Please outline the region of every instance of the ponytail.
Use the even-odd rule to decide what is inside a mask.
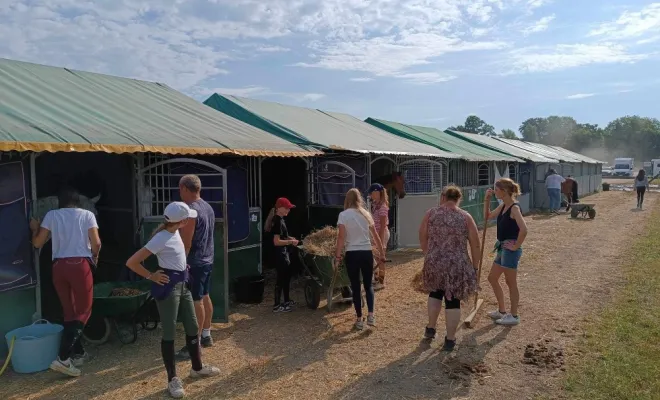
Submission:
[[[154,237],[155,235],[171,226],[175,225],[177,223],[164,222],[160,224],[159,224],[152,233],[150,239]]]
[[[264,231],[267,232],[271,232],[274,218],[276,210],[274,206],[270,211],[266,219],[264,226]]]

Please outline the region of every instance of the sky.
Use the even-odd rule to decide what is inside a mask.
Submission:
[[[473,113],[499,129],[517,129],[526,118],[554,115],[571,115],[579,121],[604,125],[622,115],[660,116],[660,2],[631,0],[161,0],[0,0],[0,57],[164,83],[203,102],[213,91],[326,110],[345,112],[361,118],[372,117],[443,128],[461,123]]]

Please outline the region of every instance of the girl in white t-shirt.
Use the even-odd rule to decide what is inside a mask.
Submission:
[[[373,219],[365,208],[363,197],[358,189],[354,188],[348,191],[345,198],[344,209],[339,215],[338,222],[338,235],[336,247],[336,257],[335,267],[338,267],[343,257],[344,250],[346,251],[345,258],[346,269],[350,280],[357,320],[355,324],[356,329],[361,330],[364,326],[362,315],[360,276],[361,275],[366,294],[366,299],[368,311],[367,324],[375,327],[374,306],[374,293],[372,283],[374,264],[374,255],[372,251],[372,239],[378,250],[377,263],[381,268],[385,258],[382,244],[375,227]]]
[[[151,295],[155,298],[159,312],[163,333],[161,344],[161,352],[168,378],[168,391],[173,398],[182,398],[185,394],[181,380],[176,373],[174,340],[177,320],[180,315],[186,332],[186,343],[192,365],[190,376],[194,379],[218,375],[219,368],[202,365],[198,322],[196,318],[193,300],[188,284],[188,271],[184,244],[178,230],[190,219],[197,217],[197,212],[182,202],[172,202],[164,210],[165,222],[158,227],[149,242],[129,259],[125,265],[137,274],[153,282]],[[157,256],[159,268],[156,272],[149,272],[141,263],[153,254]]]

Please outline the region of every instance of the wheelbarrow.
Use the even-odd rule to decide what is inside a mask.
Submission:
[[[596,215],[595,204],[575,203],[570,203],[571,214],[571,218],[576,218],[580,217],[585,218],[594,219]]]
[[[113,329],[122,344],[131,344],[137,340],[138,326],[145,330],[150,331],[156,329],[159,322],[153,311],[155,304],[153,299],[150,295],[151,282],[146,280],[131,282],[110,282],[95,284],[94,287],[92,311],[91,316],[83,332],[83,339],[92,344],[103,344],[107,342]],[[127,288],[140,290],[139,294],[127,296],[111,296],[113,290],[119,288]]]
[[[328,256],[320,256],[307,253],[302,246],[298,246],[298,254],[306,276],[306,280],[304,290],[306,303],[309,308],[315,310],[319,306],[322,292],[326,293],[327,305],[327,311],[331,311],[334,303],[340,302],[345,303],[352,302],[352,292],[350,287],[350,283],[344,263],[338,266],[336,271],[333,266],[333,258]]]

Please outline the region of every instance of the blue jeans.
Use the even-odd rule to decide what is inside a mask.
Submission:
[[[561,190],[559,189],[554,189],[548,188],[547,190],[549,201],[549,206],[550,210],[555,211],[559,210],[561,205]]]

